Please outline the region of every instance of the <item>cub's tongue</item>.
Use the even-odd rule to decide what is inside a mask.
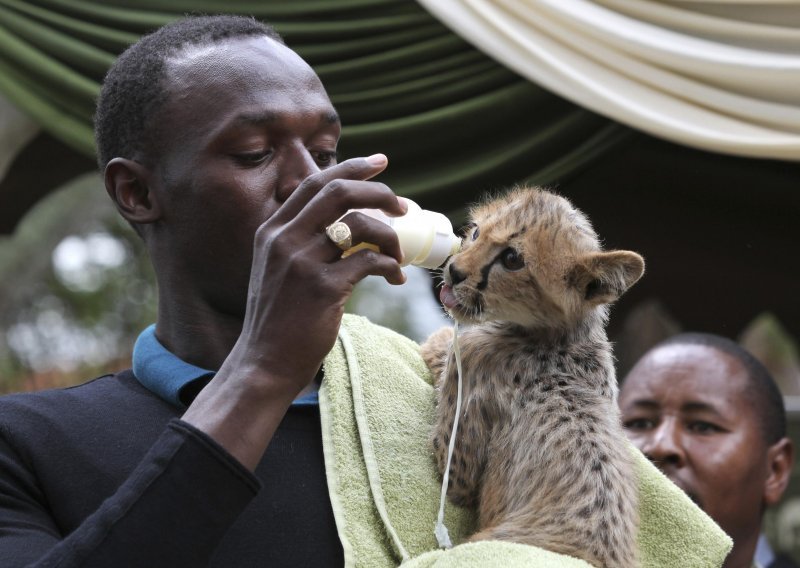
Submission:
[[[451,309],[455,308],[459,304],[455,296],[451,287],[444,283],[440,289],[439,297],[441,302],[447,309]]]

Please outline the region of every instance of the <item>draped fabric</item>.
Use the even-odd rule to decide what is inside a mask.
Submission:
[[[275,26],[290,46],[316,68],[342,118],[344,129],[340,150],[343,158],[384,151],[391,162],[382,179],[400,193],[446,212],[454,211],[482,191],[524,181],[548,184],[564,179],[628,136],[630,130],[557,97],[499,64],[446,28],[416,3],[408,0],[289,0],[224,2],[209,0],[0,0],[0,93],[48,133],[86,155],[93,156],[92,119],[94,101],[104,74],[118,53],[142,34],[189,12],[250,14]]]
[[[419,0],[427,9],[464,38],[511,69],[575,103],[637,129],[683,144],[711,151],[754,157],[800,160],[800,3],[796,0],[527,0]]]
[[[36,124],[0,95],[0,179],[2,179],[18,153],[38,132]]]

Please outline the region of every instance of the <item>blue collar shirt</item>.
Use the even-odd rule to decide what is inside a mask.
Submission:
[[[138,381],[149,390],[164,400],[180,408],[186,408],[190,402],[186,400],[189,392],[196,393],[215,376],[215,371],[201,368],[184,361],[172,353],[158,341],[155,333],[156,327],[154,323],[145,329],[138,337],[134,347],[132,360],[133,372]],[[318,392],[314,391],[294,400],[292,406],[318,406]]]

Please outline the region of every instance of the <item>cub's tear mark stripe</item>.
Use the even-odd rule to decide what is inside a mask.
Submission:
[[[480,271],[482,278],[480,282],[476,285],[476,289],[480,291],[484,290],[488,285],[489,274],[493,265],[497,263],[501,258],[503,254],[508,248],[504,248],[501,252],[497,254],[495,258],[484,266]]]

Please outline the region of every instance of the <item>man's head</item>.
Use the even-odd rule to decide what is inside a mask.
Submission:
[[[142,38],[122,53],[107,73],[98,99],[95,117],[95,134],[98,164],[101,172],[113,157],[123,157],[146,162],[159,134],[159,111],[166,100],[167,60],[188,47],[212,45],[226,39],[267,37],[282,43],[278,33],[271,27],[252,18],[236,16],[205,16],[186,18],[167,25]]]
[[[131,47],[108,74],[98,104],[96,127],[99,158],[108,192],[122,216],[136,228],[145,240],[157,274],[161,308],[180,302],[182,311],[211,309],[238,318],[244,314],[251,264],[254,233],[288,198],[303,179],[336,163],[336,149],[341,129],[340,121],[316,73],[268,27],[247,17],[191,17],[166,26]]]
[[[758,361],[732,341],[708,334],[681,334],[660,344],[645,354],[625,378],[619,398],[623,421],[632,442],[721,526],[734,540],[735,546],[730,558],[741,557],[745,564],[751,560],[760,529],[763,510],[780,499],[788,483],[793,455],[792,444],[786,436],[786,421],[782,397],[770,375]]]

